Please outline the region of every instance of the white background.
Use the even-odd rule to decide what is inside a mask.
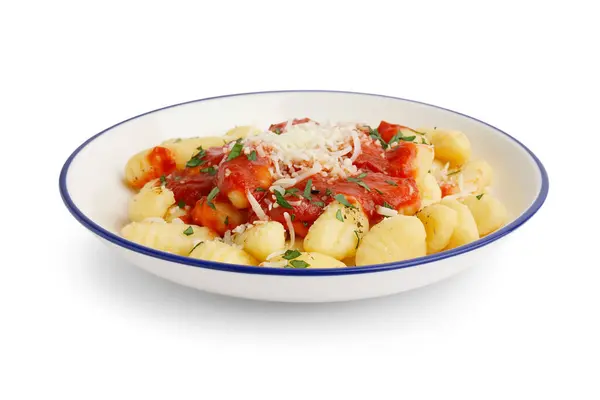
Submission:
[[[0,284],[0,399],[447,399],[600,399],[600,295],[597,160],[599,100],[598,23],[590,1],[544,2],[319,1],[175,2],[50,2],[5,2],[0,8],[0,74],[3,236]],[[117,259],[66,212],[58,193],[58,171],[70,153],[88,137],[121,120],[169,104],[216,95],[257,90],[312,88],[374,92],[424,101],[469,114],[509,132],[535,151],[547,167],[551,179],[550,196],[542,209],[496,257],[446,282],[389,298],[341,304],[315,305],[267,304],[209,295],[163,281]]]

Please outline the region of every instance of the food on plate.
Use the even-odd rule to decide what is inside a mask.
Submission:
[[[471,144],[464,132],[434,128],[414,129],[382,120],[377,127],[362,123],[320,123],[306,117],[272,124],[265,130],[252,126],[236,126],[221,136],[170,139],[134,155],[125,165],[125,183],[136,192],[129,201],[128,215],[131,222],[122,228],[122,237],[142,245],[176,254],[210,261],[255,266],[259,268],[292,268],[296,269],[341,268],[401,261],[455,248],[472,242],[502,227],[508,220],[506,209],[490,192],[492,168],[484,159],[471,160]]]

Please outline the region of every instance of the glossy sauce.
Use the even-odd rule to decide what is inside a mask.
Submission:
[[[148,182],[152,180],[157,179],[164,175],[165,176],[173,172],[176,168],[175,158],[170,150],[164,147],[156,146],[146,156],[146,158],[151,167],[144,175],[142,178],[132,183],[132,186],[138,189],[142,187]]]

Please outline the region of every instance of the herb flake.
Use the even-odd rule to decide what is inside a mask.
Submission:
[[[292,260],[301,256],[301,253],[297,250],[287,250],[281,257],[287,260]]]
[[[360,240],[359,232],[356,230],[354,230],[355,236],[356,234],[357,241],[355,249],[358,249],[360,242],[361,238]]]
[[[308,179],[303,193],[303,197],[307,199],[307,200],[311,200],[312,179]]]
[[[484,194],[483,193],[476,196],[477,200],[480,200]]]
[[[287,201],[279,191],[274,191],[274,194],[276,198],[276,200],[279,205],[280,206],[287,209],[293,209],[293,208]]]
[[[386,180],[385,182],[392,186],[398,186],[397,183],[391,180]]]
[[[336,219],[340,221],[340,222],[344,222],[343,216],[341,211],[339,208],[336,213]]]
[[[227,158],[226,161],[230,161],[240,156],[241,152],[242,152],[243,144],[241,143],[241,139],[238,139],[234,145],[229,153]]]
[[[289,262],[289,264],[292,268],[296,268],[303,269],[307,268],[311,265],[306,262],[302,260],[293,260]]]
[[[187,236],[189,236],[193,234],[194,232],[192,227],[190,225],[188,228],[183,231],[183,235],[184,234]]]
[[[211,201],[217,196],[219,192],[219,188],[218,187],[214,187],[210,192],[207,197],[207,204],[214,210],[216,210],[216,208],[213,202]]]
[[[183,200],[179,200],[177,204],[180,209],[184,209],[186,205],[185,201]]]
[[[357,208],[349,202],[343,194],[337,194],[337,195],[333,197],[340,203],[345,206],[348,207],[353,208]]]
[[[253,151],[251,153],[247,155],[247,159],[250,161],[256,161],[257,157],[257,154],[255,150],[251,150]]]
[[[211,167],[204,168],[200,170],[200,172],[207,173],[212,176],[216,175],[217,171],[215,167],[213,166],[209,166]]]

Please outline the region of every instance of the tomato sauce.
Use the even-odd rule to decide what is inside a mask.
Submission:
[[[226,195],[233,191],[241,191],[245,197],[246,191],[253,193],[255,198],[259,199],[263,197],[273,181],[269,169],[270,161],[266,158],[257,157],[256,160],[249,160],[245,153],[241,155],[231,160],[223,162],[219,168],[217,176],[217,185],[221,193]],[[255,188],[263,188],[265,192],[257,192]]]
[[[142,188],[147,183],[164,175],[166,176],[176,169],[176,164],[174,155],[170,150],[164,147],[156,146],[147,154],[146,158],[151,168],[146,172],[142,178],[132,183],[132,186],[138,189]]]
[[[388,162],[388,167],[385,172],[391,176],[407,178],[416,178],[416,161],[417,147],[415,143],[402,141],[386,152],[386,158]]]
[[[178,202],[183,201],[186,205],[193,206],[202,196],[206,196],[216,185],[215,175],[206,172],[192,171],[186,169],[186,170],[176,172],[167,177],[166,187],[174,192],[175,200]]]

